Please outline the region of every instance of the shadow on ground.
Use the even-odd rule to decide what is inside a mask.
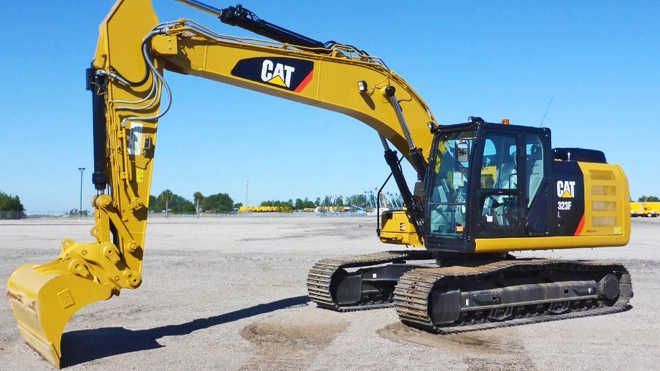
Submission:
[[[131,330],[121,327],[112,327],[96,329],[73,331],[64,333],[62,339],[62,367],[72,366],[78,364],[114,355],[163,347],[156,340],[162,337],[169,336],[179,336],[189,334],[194,331],[203,329],[294,306],[306,304],[309,300],[307,296],[297,296],[266,303],[211,317],[198,319],[181,324],[164,326],[143,330]]]

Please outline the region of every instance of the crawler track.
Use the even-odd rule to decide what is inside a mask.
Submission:
[[[402,276],[394,292],[394,304],[401,321],[408,325],[436,333],[454,333],[580,317],[620,312],[629,309],[628,303],[633,294],[629,272],[621,265],[600,261],[568,261],[536,259],[504,260],[473,267],[458,266],[435,268],[422,268],[411,270]],[[556,276],[591,277],[610,273],[618,278],[618,297],[610,302],[601,299],[596,295],[587,295],[563,301],[556,299],[549,299],[497,305],[478,305],[473,308],[461,307],[460,314],[455,322],[438,325],[432,319],[432,290],[444,290],[468,285],[475,286],[482,282],[494,283],[506,274],[528,275],[526,277],[537,277],[549,272],[555,272]]]
[[[391,263],[401,263],[410,258],[425,258],[428,254],[423,251],[389,251],[376,253],[336,258],[323,259],[315,264],[310,271],[308,275],[307,283],[309,298],[313,301],[320,307],[342,312],[392,307],[392,298],[376,301],[361,303],[357,305],[343,306],[336,302],[333,292],[336,283],[334,279],[337,273],[346,268],[359,268]]]

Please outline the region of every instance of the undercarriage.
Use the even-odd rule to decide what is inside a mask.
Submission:
[[[573,261],[542,259],[518,259],[510,255],[470,257],[442,254],[429,251],[391,251],[371,254],[321,260],[310,270],[307,283],[310,299],[320,307],[337,311],[351,311],[381,308],[394,306],[402,322],[408,325],[436,333],[451,333],[612,313],[627,310],[629,301],[633,295],[630,274],[622,265],[605,261]]]

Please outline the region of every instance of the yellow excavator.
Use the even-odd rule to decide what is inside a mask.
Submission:
[[[340,311],[351,311],[394,306],[403,323],[436,333],[448,333],[625,311],[632,296],[631,276],[621,264],[605,261],[576,261],[516,258],[511,251],[594,247],[627,245],[630,233],[629,189],[622,167],[608,163],[601,151],[576,148],[551,148],[550,129],[487,122],[477,116],[457,125],[439,125],[422,98],[381,60],[356,47],[336,42],[321,42],[267,22],[241,6],[220,9],[194,0],[180,1],[218,17],[224,23],[250,30],[271,40],[261,40],[222,35],[189,19],[160,23],[149,0],[118,0],[100,26],[97,49],[87,75],[93,110],[94,171],[92,177],[97,193],[92,202],[95,216],[91,242],[63,241],[60,256],[45,264],[24,264],[9,277],[7,295],[23,339],[56,367],[61,365],[60,339],[68,319],[83,306],[118,295],[121,289],[136,289],[141,283],[151,180],[160,118],[169,111],[173,96],[163,71],[192,75],[343,113],[371,126],[381,138],[385,160],[404,200],[405,208],[378,213],[377,233],[382,242],[406,246],[401,250],[318,261],[310,270],[307,282],[309,297],[319,307]],[[405,178],[400,161],[408,160],[417,175],[411,190]]]

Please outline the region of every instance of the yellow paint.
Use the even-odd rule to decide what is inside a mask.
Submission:
[[[269,83],[283,87],[287,87],[285,83],[280,76],[276,76],[267,82],[269,82]]]
[[[628,183],[622,168],[617,165],[596,163],[578,162],[584,177],[584,198],[585,202],[584,223],[581,236],[601,236],[624,235],[627,243],[630,232],[630,210]]]
[[[569,236],[535,237],[505,238],[475,239],[475,252],[480,253],[502,252],[530,250],[545,250],[556,249],[598,247],[623,246],[627,244],[629,239],[629,234],[622,233],[602,236]]]
[[[423,244],[416,232],[414,226],[410,221],[405,211],[403,210],[392,211],[392,218],[382,218],[381,223],[381,228],[379,236],[380,240],[385,243],[405,245],[419,247],[423,247]]]

